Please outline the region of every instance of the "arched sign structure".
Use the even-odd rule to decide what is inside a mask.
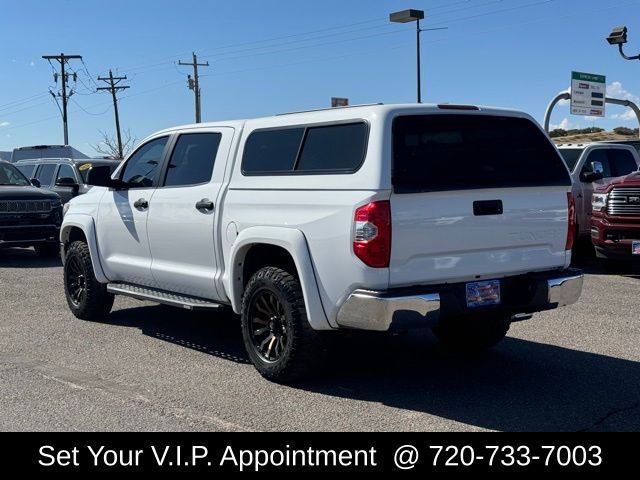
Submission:
[[[552,100],[547,107],[544,118],[544,128],[547,133],[549,132],[549,127],[551,114],[556,104],[562,100],[570,100],[571,96],[570,92],[562,92],[552,99]],[[633,110],[640,125],[640,109],[637,104],[629,100],[616,99],[607,97],[604,102],[630,108]]]

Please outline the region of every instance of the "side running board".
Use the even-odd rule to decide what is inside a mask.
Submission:
[[[107,286],[107,291],[113,294],[127,296],[141,300],[154,302],[186,309],[191,310],[212,310],[225,308],[225,305],[213,302],[209,300],[165,291],[126,283],[109,283]]]

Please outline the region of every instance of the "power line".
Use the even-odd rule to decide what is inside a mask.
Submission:
[[[88,68],[84,60],[82,58],[81,60],[82,64],[85,72],[91,83],[97,88],[99,88],[99,87],[98,83],[94,80],[91,74],[89,73]]]
[[[250,71],[265,70],[321,61],[327,61],[355,56],[377,55],[380,48],[374,52],[369,50],[328,57],[305,60],[297,62],[253,68],[230,71],[221,71],[212,76],[235,75]],[[493,29],[468,33],[460,35],[456,35],[456,39],[476,36],[524,25],[546,21],[550,20],[549,16],[533,20],[517,23],[512,23]],[[554,20],[569,18],[574,18],[579,15],[596,12],[600,12],[618,8],[639,3],[637,0],[608,6],[604,8],[585,10],[562,16],[553,16]],[[139,95],[144,95],[181,83],[181,81],[175,81],[145,90],[137,92],[136,94],[123,96],[121,100],[137,97]],[[47,121],[55,117],[49,117],[24,124],[16,125],[12,125],[3,129],[3,131],[7,131],[28,126]],[[414,42],[405,42],[392,46],[383,47],[382,50],[395,50],[406,46]],[[48,95],[48,93],[44,93],[11,102],[4,105],[9,105],[14,103],[28,101],[33,101],[38,95],[43,96]],[[450,41],[449,37],[425,42],[427,45],[440,43]],[[525,5],[519,5],[511,9],[525,8],[531,6],[549,3],[549,1]],[[486,12],[483,16],[501,12],[505,9],[496,11]],[[94,105],[90,108],[106,105],[104,102]],[[174,68],[173,64],[165,68]]]
[[[109,91],[112,96],[115,119],[118,147],[118,155],[121,160],[123,157],[123,149],[120,126],[118,107],[117,92],[130,88],[131,86],[119,85],[120,82],[127,79],[126,75],[119,77],[114,77],[111,69],[109,71],[109,77],[98,77],[98,80],[107,83],[108,87],[98,87],[96,91]]]
[[[92,116],[102,116],[108,112],[111,108],[111,104],[103,111],[99,113],[94,113],[89,111],[82,106],[79,102],[72,98],[71,101],[86,114]]]
[[[476,4],[465,7],[454,9],[448,10],[443,12],[439,12],[435,14],[430,14],[428,9],[426,13],[427,18],[431,18],[445,16],[450,14],[479,8],[483,8],[496,3],[502,3],[504,0],[490,0],[482,4]],[[451,4],[450,6],[458,5],[456,4]],[[463,3],[469,3],[467,2],[460,2]]]
[[[62,111],[64,135],[64,144],[69,145],[68,134],[68,114],[67,110],[68,98],[73,94],[72,90],[68,96],[67,91],[69,75],[65,70],[66,65],[69,60],[76,59],[82,59],[81,55],[66,55],[62,53],[59,55],[46,55],[41,57],[50,62],[54,60],[59,62],[61,70],[61,74],[60,75],[62,87],[61,93],[58,94],[62,101]],[[58,76],[57,71],[54,74],[54,79],[57,83]],[[73,74],[74,80],[77,78],[77,74]],[[55,97],[56,99],[56,94],[50,92]]]
[[[178,65],[187,66],[192,66],[194,74],[192,79],[191,75],[187,75],[188,81],[188,88],[194,91],[195,101],[195,123],[201,123],[201,90],[199,84],[198,66],[209,66],[209,62],[203,63],[198,63],[196,52],[192,52],[192,62],[189,63],[180,61],[179,60]]]
[[[211,52],[204,58],[211,58],[215,56],[225,56],[234,53],[240,53],[236,50],[227,53],[221,50],[259,44],[254,49],[262,50],[290,44],[302,43],[329,37],[349,34],[364,30],[384,28],[388,25],[388,19],[379,17],[366,20],[298,33],[266,38],[248,42],[229,44],[209,49],[198,49],[200,54]],[[446,9],[446,11],[439,11],[434,14],[428,14],[429,19],[461,11],[484,7],[504,0],[493,0],[486,3],[470,5],[464,8],[450,9],[455,6],[470,3],[472,0],[465,0],[456,2],[438,5],[428,9],[428,12]],[[165,68],[166,63],[170,60],[177,60],[183,53],[160,58],[166,60],[152,63],[130,65],[126,67],[130,72],[140,74]],[[371,23],[380,23],[378,25],[341,32],[288,42],[284,42],[274,45],[263,45],[274,41],[290,39],[309,36],[313,34],[345,29],[355,26],[370,24]],[[242,52],[253,50],[243,48]],[[141,69],[144,72],[136,72]],[[212,53],[219,51],[221,53]]]
[[[379,18],[372,19],[331,27],[294,34],[261,39],[259,40],[241,43],[237,44],[237,43],[220,46],[213,49],[199,49],[200,52],[203,52],[216,50],[263,43],[277,40],[310,35],[314,33],[319,33],[327,31],[342,29],[374,22],[387,23],[386,18],[379,17]],[[163,65],[168,61],[177,59],[188,52],[182,52],[171,56],[164,57],[160,57],[159,60],[165,60],[157,62],[144,64],[135,64],[123,67],[130,71]]]
[[[357,41],[377,37],[391,35],[395,35],[407,32],[403,30],[394,29],[391,31],[377,33],[346,39],[337,40],[309,45],[300,46],[264,52],[248,53],[250,54],[235,56],[218,58],[217,60],[233,60],[263,55],[269,55],[286,52],[301,50],[323,46],[332,45],[353,41]],[[212,57],[204,57],[208,59]]]
[[[513,11],[519,10],[525,8],[533,7],[551,3],[556,0],[541,0],[543,1],[533,2],[528,4],[515,6],[474,15],[455,19],[450,20],[446,20],[447,23],[455,23],[478,18],[488,16],[495,14]]]
[[[472,0],[463,0],[456,2],[452,3],[448,1],[442,4],[431,7],[427,7],[426,10],[428,12],[454,6],[465,3],[468,3]]]
[[[27,97],[9,102],[4,104],[0,104],[0,111],[10,109],[23,104],[31,102],[43,97],[48,96],[48,92],[44,92]]]

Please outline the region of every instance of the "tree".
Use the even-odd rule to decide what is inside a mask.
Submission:
[[[559,129],[555,129],[550,132],[549,135],[551,138],[562,137],[563,137],[567,135],[567,131],[563,129],[557,128]]]
[[[114,159],[120,159],[118,145],[116,137],[105,132],[99,131],[102,137],[101,142],[96,145],[92,145],[92,148],[99,153]],[[129,129],[124,131],[122,142],[123,157],[126,157],[128,153],[132,150],[134,145],[136,144],[137,138],[133,137]]]
[[[637,131],[633,129],[625,127],[620,126],[613,129],[614,133],[627,136],[637,135]]]

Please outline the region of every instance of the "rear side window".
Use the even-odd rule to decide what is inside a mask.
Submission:
[[[175,147],[170,160],[167,171],[164,184],[166,186],[179,186],[194,185],[208,182],[211,180],[214,164],[221,138],[221,133],[199,133],[197,134],[184,134],[180,136]]]
[[[366,154],[367,134],[367,125],[361,122],[357,123],[311,127],[299,127],[270,130],[259,130],[252,133],[247,140],[243,157],[242,170],[244,175],[281,174],[352,173],[360,167]]]
[[[55,170],[57,166],[56,164],[42,164],[39,169],[37,173],[37,178],[42,186],[50,186],[52,182]]]
[[[609,152],[609,157],[612,176],[616,177],[625,176],[639,169],[638,167],[632,153],[626,150],[618,149],[611,149]]]
[[[308,129],[304,143],[296,169],[298,171],[352,171],[358,168],[364,158],[366,147],[366,126],[361,123],[358,124],[342,125],[312,128]]]
[[[33,173],[35,169],[35,165],[33,164],[25,164],[21,165],[16,165],[16,168],[24,175],[29,179],[33,178]]]
[[[293,170],[300,146],[304,133],[304,128],[294,128],[290,129],[285,129],[258,131],[253,132],[246,141],[242,165],[243,172],[250,174],[257,174],[279,172],[289,172]]]
[[[571,180],[564,163],[546,136],[529,120],[520,118],[479,115],[414,115],[395,118],[393,125],[393,185],[397,193],[515,187],[571,185]]]

